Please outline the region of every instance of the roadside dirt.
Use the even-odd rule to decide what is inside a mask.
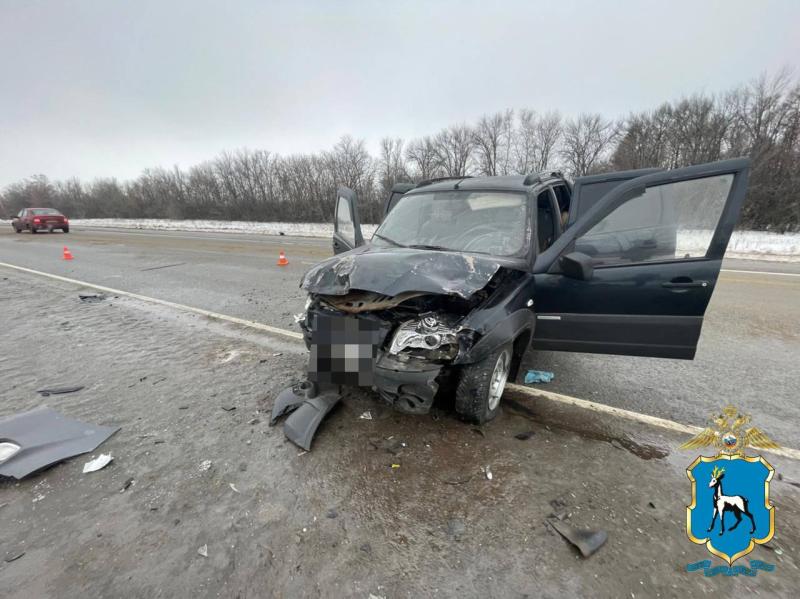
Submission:
[[[776,571],[753,578],[708,578],[684,571],[686,564],[710,557],[704,548],[688,542],[684,529],[689,486],[684,470],[695,454],[676,450],[682,437],[509,393],[501,417],[481,429],[461,423],[442,409],[422,418],[395,414],[368,394],[353,390],[319,430],[312,453],[305,453],[286,441],[280,428],[266,426],[273,396],[300,374],[306,357],[303,346],[114,297],[92,304],[81,303],[76,288],[4,271],[0,273],[0,311],[7,316],[0,345],[0,417],[45,404],[75,418],[123,428],[100,448],[115,460],[99,473],[81,474],[89,455],[72,459],[21,482],[0,480],[0,588],[4,597],[309,597],[530,596],[659,597],[748,594],[794,597],[800,579],[797,552],[800,542],[800,489],[789,482],[800,481],[799,465],[784,459],[770,459],[785,480],[772,483],[778,531],[769,548],[758,547],[750,557],[776,564]],[[606,529],[610,541],[593,556],[585,559],[546,523],[555,514],[574,526]],[[35,388],[64,384],[86,386],[76,394],[39,398]],[[25,553],[7,564],[2,558]],[[207,545],[207,558],[197,551]]]

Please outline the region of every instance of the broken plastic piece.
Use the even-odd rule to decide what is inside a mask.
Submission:
[[[284,427],[285,434],[288,439],[306,451],[310,451],[312,439],[317,429],[328,412],[340,401],[341,397],[338,386],[317,396],[306,400],[287,418]]]
[[[359,419],[368,420],[372,420],[373,418],[370,411],[364,411],[359,417]]]
[[[604,530],[579,530],[562,521],[556,520],[549,520],[550,523],[556,531],[573,545],[578,548],[584,557],[589,557],[594,553],[607,541],[608,535]]]
[[[102,443],[119,430],[119,427],[95,426],[68,418],[56,411],[46,407],[41,407],[30,411],[14,415],[0,421],[0,438],[5,442],[22,448],[0,463],[0,476],[7,476],[21,479],[45,467],[84,453],[93,451]]]
[[[113,457],[108,454],[101,454],[96,458],[84,464],[83,471],[84,474],[94,472],[99,470],[103,468],[113,461]]]
[[[553,372],[545,371],[532,370],[528,370],[525,375],[524,381],[526,384],[537,383],[548,383],[552,381],[555,376]]]
[[[290,413],[297,409],[305,400],[316,395],[316,385],[307,380],[281,391],[275,400],[273,406],[272,415],[270,421],[270,426],[274,425],[281,417]]]
[[[204,545],[198,548],[197,553],[203,557],[208,557],[208,548],[207,544],[204,544]]]

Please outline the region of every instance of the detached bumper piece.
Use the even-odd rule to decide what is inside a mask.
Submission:
[[[74,420],[46,407],[40,407],[33,410],[11,416],[0,421],[0,476],[12,477],[21,479],[46,467],[78,455],[93,451],[102,443],[120,429],[117,427],[97,426]]]
[[[324,418],[342,398],[339,385],[319,385],[309,381],[304,381],[298,384],[283,390],[278,396],[274,402],[270,425],[274,425],[282,416],[289,415],[284,424],[284,433],[288,439],[306,451],[310,451],[313,438],[319,426]]]

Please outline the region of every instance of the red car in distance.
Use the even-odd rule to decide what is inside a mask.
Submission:
[[[55,209],[49,208],[27,208],[20,211],[18,215],[12,219],[12,225],[16,232],[20,233],[24,230],[29,230],[33,233],[46,230],[51,232],[55,229],[60,229],[65,233],[69,233],[69,222],[67,218]]]

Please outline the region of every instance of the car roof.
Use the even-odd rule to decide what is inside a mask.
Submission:
[[[410,194],[437,191],[458,190],[466,191],[481,190],[526,191],[537,185],[555,180],[563,179],[562,173],[551,171],[522,175],[472,177],[457,177],[433,180],[420,182],[417,186],[408,192]]]

